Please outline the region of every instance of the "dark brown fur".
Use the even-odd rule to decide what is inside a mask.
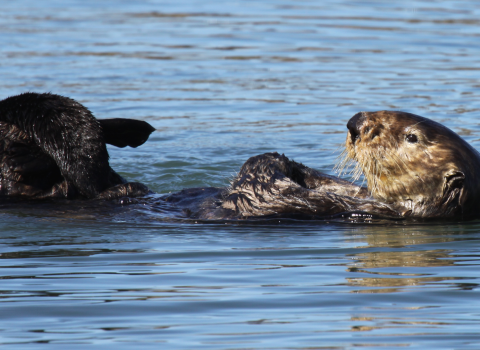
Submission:
[[[311,219],[323,219],[343,214],[362,213],[366,214],[371,213],[384,217],[397,218],[401,215],[388,205],[371,199],[366,189],[339,178],[325,174],[290,160],[286,157],[277,153],[266,153],[249,159],[243,166],[229,188],[201,188],[189,189],[167,196],[164,200],[184,209],[186,214],[192,218],[208,220],[241,219],[249,219],[261,217],[273,217]]]
[[[480,183],[477,175],[480,171],[480,155],[454,132],[435,122],[409,113],[382,111],[356,114],[347,124],[349,131],[346,143],[346,157],[358,163],[356,173],[365,175],[369,188],[358,186],[345,180],[316,171],[277,153],[268,153],[250,158],[228,188],[204,188],[188,189],[162,198],[162,203],[167,202],[193,218],[214,220],[272,217],[326,218],[338,215],[360,213],[391,218],[435,218],[468,219],[480,216],[478,210],[480,203]],[[27,93],[0,101],[0,195],[6,197],[47,198],[97,198],[106,199],[147,194],[148,189],[140,183],[128,183],[110,167],[105,142],[119,147],[138,146],[147,140],[153,128],[145,122],[121,119],[96,120],[90,111],[76,101],[58,95]]]
[[[74,100],[62,96],[51,94],[25,93],[0,101],[0,196],[19,196],[31,198],[57,197],[64,198],[113,198],[124,195],[133,196],[147,193],[148,189],[142,184],[128,183],[110,167],[105,141],[114,143],[121,147],[128,145],[137,146],[145,141],[153,130],[149,124],[139,121],[117,119],[98,121],[89,110]]]
[[[286,157],[277,153],[268,153],[251,158],[244,164],[222,204],[223,208],[234,210],[238,215],[245,217],[267,215],[278,215],[287,216],[291,214],[300,214],[315,217],[322,217],[351,212],[373,212],[387,216],[397,216],[398,214],[387,206],[379,202],[370,200],[366,189],[339,178],[325,174],[290,160]]]

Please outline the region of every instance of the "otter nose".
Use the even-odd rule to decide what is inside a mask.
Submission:
[[[360,127],[363,123],[365,118],[364,114],[360,112],[356,114],[349,120],[347,124],[347,128],[349,129],[352,141],[352,143],[355,143],[356,139],[359,137],[360,133]]]

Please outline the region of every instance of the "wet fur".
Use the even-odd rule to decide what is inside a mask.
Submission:
[[[469,219],[479,217],[480,193],[480,182],[478,176],[480,169],[480,154],[452,131],[439,123],[416,115],[400,112],[381,111],[377,112],[364,112],[353,117],[357,131],[354,132],[350,124],[346,142],[346,150],[338,166],[340,172],[351,163],[356,164],[352,173],[357,179],[363,172],[369,188],[362,187],[336,177],[318,172],[277,153],[268,153],[250,158],[242,167],[229,188],[221,189],[191,189],[166,197],[166,200],[188,207],[186,214],[191,217],[205,219],[220,219],[266,217],[326,218],[341,214],[362,213],[387,218],[458,219]],[[406,142],[407,135],[414,135],[417,142]]]
[[[394,207],[405,216],[425,218],[471,218],[479,215],[478,206],[480,202],[480,183],[477,178],[480,171],[480,154],[454,132],[442,125],[431,120],[410,113],[387,111],[378,112],[363,112],[354,116],[356,127],[351,126],[347,138],[344,165],[350,159],[357,163],[355,174],[364,173],[372,197]],[[408,137],[414,135],[415,142],[409,142]]]
[[[371,199],[366,189],[339,178],[322,173],[291,160],[284,156],[274,152],[260,155],[250,158],[242,167],[229,188],[204,188],[188,189],[165,197],[164,200],[184,209],[188,217],[209,220],[240,219],[251,219],[261,217],[275,217],[309,219],[322,219],[346,213],[373,213],[384,217],[397,218],[401,215],[388,205]]]
[[[343,161],[339,163],[340,172],[351,162],[355,163],[354,178],[364,173],[368,188],[316,171],[277,153],[269,153],[249,158],[228,188],[202,188],[188,189],[161,198],[159,203],[169,203],[189,217],[208,220],[247,219],[258,217],[283,217],[326,218],[341,214],[363,213],[392,218],[450,218],[467,219],[479,216],[480,194],[480,183],[477,176],[480,170],[480,155],[454,132],[435,122],[409,113],[381,111],[356,114],[348,123],[349,130]],[[94,198],[107,199],[145,195],[149,190],[140,183],[128,183],[109,166],[106,142],[120,147],[130,146],[136,147],[146,141],[153,128],[145,122],[123,119],[96,120],[88,109],[72,99],[52,94],[26,93],[0,101],[0,195],[7,197],[48,198]],[[418,142],[407,142],[407,135],[414,135]]]
[[[65,198],[112,198],[122,195],[133,196],[147,193],[148,189],[142,184],[129,184],[110,167],[108,154],[105,141],[111,139],[122,147],[130,143],[135,147],[144,142],[153,129],[147,122],[131,121],[127,127],[118,126],[121,122],[114,120],[100,121],[95,118],[90,111],[78,102],[62,96],[50,94],[25,93],[0,101],[0,195],[5,196],[22,196],[30,198],[58,197]],[[129,139],[129,132],[133,138],[132,142],[120,142]],[[124,135],[117,135],[120,131],[124,131]],[[129,126],[133,131],[128,131]]]
[[[384,205],[370,200],[366,189],[339,178],[325,174],[305,166],[277,153],[268,153],[251,158],[243,165],[228,194],[224,199],[222,207],[230,209],[244,217],[266,215],[277,215],[300,214],[315,217],[323,217],[343,213],[359,211],[364,212],[374,211],[380,214],[388,216],[397,216],[396,212]]]

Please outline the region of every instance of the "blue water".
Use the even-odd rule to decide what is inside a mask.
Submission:
[[[112,167],[130,180],[143,182],[160,194],[190,186],[225,186],[248,157],[272,150],[330,174],[346,137],[346,121],[358,111],[399,110],[415,113],[446,124],[480,150],[480,59],[480,3],[473,1],[405,1],[401,3],[374,1],[170,1],[19,0],[2,3],[0,19],[0,99],[26,91],[51,92],[72,97],[89,107],[98,118],[129,117],[148,121],[157,129],[146,144],[136,149],[109,149]],[[480,349],[480,224],[476,222],[426,225],[322,223],[251,225],[199,224],[169,221],[162,214],[133,206],[92,208],[90,203],[0,208],[0,344],[9,349],[122,349],[126,348],[197,349]]]

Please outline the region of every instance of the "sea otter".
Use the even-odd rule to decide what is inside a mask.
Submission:
[[[173,194],[148,198],[151,204],[182,211],[185,217],[204,220],[236,220],[275,217],[310,219],[324,219],[340,215],[361,216],[377,216],[383,218],[469,219],[479,217],[480,183],[477,179],[480,171],[480,154],[451,130],[436,122],[410,113],[390,111],[358,113],[348,120],[345,157],[340,168],[350,161],[356,162],[355,175],[363,173],[367,182],[367,187],[316,171],[277,153],[269,153],[249,158],[228,188],[199,188],[187,189]],[[109,199],[142,196],[150,192],[145,185],[123,180],[109,165],[106,143],[121,147],[129,146],[136,147],[146,142],[153,129],[148,123],[126,119],[96,120],[88,109],[72,99],[52,94],[26,93],[0,101],[0,197],[91,199]]]
[[[121,147],[129,146],[136,147],[144,143],[154,128],[144,121],[125,119],[115,119],[97,120],[87,108],[70,98],[48,93],[26,93],[4,99],[0,103],[0,197],[89,199],[93,198],[110,199],[124,196],[131,197],[143,195],[149,191],[145,185],[126,181],[110,167],[106,143]]]
[[[357,162],[356,175],[364,174],[369,187],[362,187],[348,181],[316,171],[277,153],[269,153],[250,158],[243,166],[229,188],[222,189],[214,188],[189,189],[166,197],[165,200],[185,208],[185,212],[193,218],[204,219],[227,219],[263,217],[293,217],[322,219],[342,215],[376,216],[381,218],[468,219],[479,217],[480,191],[480,154],[454,132],[437,122],[409,113],[390,111],[358,113],[348,121],[345,158],[340,168],[350,161]]]

